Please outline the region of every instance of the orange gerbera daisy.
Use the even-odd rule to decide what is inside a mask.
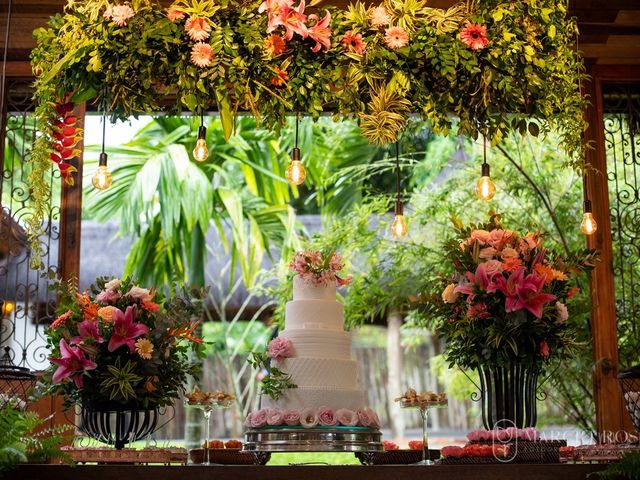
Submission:
[[[215,56],[212,48],[209,44],[202,42],[198,42],[193,45],[190,58],[191,58],[192,63],[201,68],[204,68],[210,66]]]
[[[190,38],[195,42],[200,42],[210,37],[211,26],[205,18],[197,17],[190,17],[185,23],[185,30]]]
[[[276,56],[282,53],[286,50],[286,43],[282,37],[276,34],[273,34],[268,37],[265,40],[264,48],[267,53],[272,56]]]
[[[273,69],[276,74],[275,76],[271,78],[271,84],[277,87],[285,86],[289,79],[289,76],[286,70],[280,68],[276,66]]]

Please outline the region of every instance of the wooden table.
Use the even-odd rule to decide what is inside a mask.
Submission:
[[[74,467],[62,465],[21,465],[6,475],[4,480],[63,480],[76,479],[99,480],[298,480],[410,480],[418,479],[439,480],[585,480],[589,474],[607,468],[600,464],[545,465],[507,464],[497,465],[429,466],[360,466],[356,465],[340,466],[178,466],[79,465]]]

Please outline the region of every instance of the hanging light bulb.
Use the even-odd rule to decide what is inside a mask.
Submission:
[[[399,159],[399,143],[397,140],[396,145],[396,179],[397,195],[394,219],[391,226],[391,231],[392,235],[398,238],[402,238],[407,234],[408,228],[403,212],[403,204],[400,197],[401,193],[400,168]]]
[[[480,179],[476,182],[476,193],[479,199],[487,201],[493,198],[495,194],[496,189],[495,185],[490,176],[490,167],[488,163],[483,163],[482,168],[481,175]]]
[[[300,185],[305,182],[306,174],[306,170],[304,166],[300,160],[300,151],[298,147],[294,147],[292,154],[292,160],[286,170],[285,175],[289,183],[293,185]]]
[[[298,186],[304,183],[306,176],[306,170],[300,159],[300,151],[298,147],[298,126],[299,120],[296,114],[295,133],[295,145],[292,152],[292,160],[285,172],[285,177],[290,184]]]
[[[480,178],[476,184],[476,194],[478,198],[484,201],[488,201],[494,197],[496,189],[495,185],[490,176],[490,167],[486,159],[486,137],[483,140],[483,161]]]
[[[92,178],[92,183],[95,188],[99,190],[105,190],[110,187],[113,181],[112,176],[107,166],[107,155],[105,151],[106,123],[106,111],[103,110],[103,115],[102,122],[103,126],[102,137],[102,148],[99,157],[99,165],[95,173]]]
[[[591,235],[596,232],[597,228],[597,222],[596,222],[592,212],[592,204],[591,200],[584,200],[584,212],[581,224],[581,230],[583,234],[587,235]]]
[[[194,159],[199,162],[203,162],[207,160],[209,152],[206,142],[206,128],[204,125],[204,114],[201,108],[201,124],[198,129],[197,141],[193,153]]]
[[[99,165],[95,173],[92,178],[92,183],[95,188],[99,190],[105,190],[111,186],[112,182],[112,176],[107,166],[107,154],[101,151],[99,159]]]

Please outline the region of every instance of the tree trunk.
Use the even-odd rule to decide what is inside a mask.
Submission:
[[[402,322],[402,316],[400,312],[392,311],[387,315],[387,348],[388,378],[387,389],[388,407],[392,437],[396,439],[403,438],[405,429],[404,414],[401,409],[399,403],[394,401],[396,397],[401,395],[404,391],[402,379],[402,357],[401,338],[400,334]]]

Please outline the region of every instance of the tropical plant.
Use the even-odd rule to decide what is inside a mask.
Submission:
[[[191,361],[190,352],[202,357],[202,340],[194,333],[200,322],[204,292],[190,291],[185,287],[179,294],[166,299],[154,290],[139,287],[136,282],[128,278],[123,280],[99,278],[88,292],[79,293],[72,282],[58,282],[58,316],[46,331],[51,363],[46,375],[50,392],[64,395],[67,405],[78,405],[92,409],[127,409],[152,408],[169,405],[184,392],[188,377],[197,375],[200,365]]]
[[[193,112],[215,105],[220,109],[225,140],[231,137],[234,114],[243,107],[270,127],[282,126],[287,112],[305,112],[316,118],[326,109],[360,118],[366,137],[378,143],[393,143],[413,112],[431,121],[436,132],[447,133],[451,126],[450,113],[460,117],[460,130],[474,137],[483,132],[497,144],[510,129],[534,135],[557,127],[572,162],[580,161],[583,100],[577,87],[581,63],[573,47],[576,31],[575,19],[567,18],[564,1],[552,0],[506,4],[499,0],[461,3],[447,10],[428,8],[423,0],[385,0],[381,5],[368,7],[357,1],[345,11],[328,8],[318,14],[306,15],[304,2],[254,0],[247,2],[227,0],[217,4],[207,0],[179,0],[166,11],[147,0],[138,0],[116,6],[106,0],[68,1],[64,15],[51,18],[48,28],[35,31],[37,45],[32,55],[36,84],[38,130],[42,133],[35,146],[30,184],[38,196],[28,230],[35,245],[40,230],[49,187],[43,181],[60,122],[66,122],[70,104],[90,100],[97,102],[115,118],[125,119],[136,113],[158,111],[167,92],[176,95],[175,112],[184,105]],[[63,156],[60,163],[68,171],[69,157]],[[34,263],[40,253],[34,245]],[[282,14],[291,16],[285,23]]]

